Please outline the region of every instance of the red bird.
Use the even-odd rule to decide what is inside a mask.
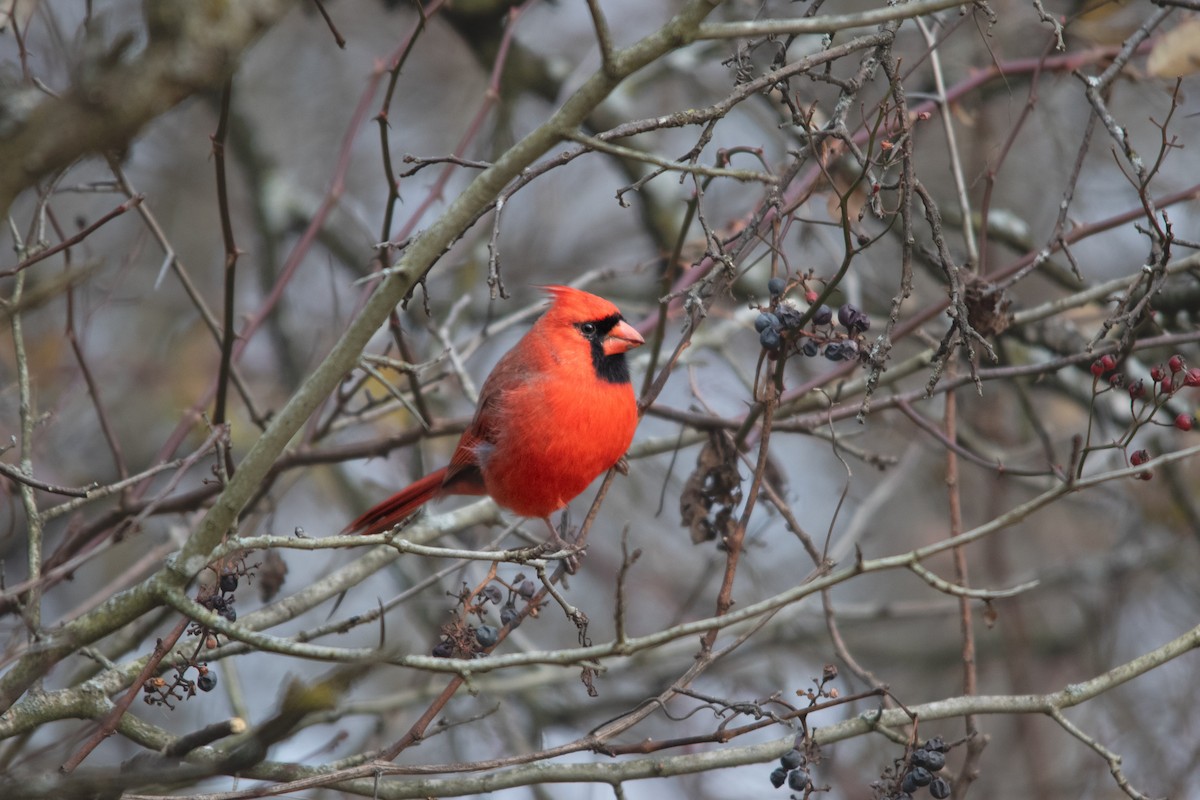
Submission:
[[[446,495],[489,495],[500,505],[523,516],[546,519],[585,490],[596,477],[613,466],[628,450],[639,418],[625,353],[645,343],[643,337],[623,319],[617,307],[600,297],[566,286],[547,286],[552,305],[515,346],[501,358],[481,388],[476,414],[461,438],[448,466],[434,471],[367,511],[347,527],[346,532],[380,533],[398,524],[427,502]]]

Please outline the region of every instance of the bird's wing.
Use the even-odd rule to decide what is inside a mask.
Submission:
[[[528,380],[527,358],[519,344],[502,357],[482,386],[474,418],[462,436],[448,466],[443,486],[446,491],[458,494],[486,494],[481,468],[491,448],[495,446],[503,424],[503,402],[505,395]]]

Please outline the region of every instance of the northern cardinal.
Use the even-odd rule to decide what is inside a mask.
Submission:
[[[390,529],[432,499],[448,495],[489,495],[500,505],[525,517],[545,519],[555,540],[559,537],[548,517],[583,492],[596,477],[613,466],[628,450],[639,418],[625,353],[645,343],[643,337],[623,319],[617,307],[600,297],[566,286],[547,286],[553,303],[516,345],[500,359],[482,387],[475,416],[458,443],[448,466],[430,473],[367,511],[347,527],[345,532],[379,533]]]

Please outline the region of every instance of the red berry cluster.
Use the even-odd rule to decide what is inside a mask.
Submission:
[[[1107,376],[1108,387],[1096,390],[1097,394],[1125,383],[1129,395],[1135,431],[1141,424],[1149,423],[1163,406],[1182,389],[1200,387],[1200,368],[1195,367],[1189,368],[1182,355],[1176,354],[1170,357],[1165,364],[1157,364],[1149,370],[1149,388],[1145,379],[1127,380],[1116,370],[1117,363],[1114,356],[1107,354],[1097,359],[1090,365],[1094,386],[1099,386],[1101,379]],[[1181,431],[1191,431],[1197,421],[1192,413],[1179,413],[1169,422],[1154,421],[1160,425],[1170,425]],[[1130,465],[1136,467],[1148,462],[1151,457],[1147,450],[1139,449],[1128,456]],[[1134,475],[1139,480],[1149,480],[1154,476],[1151,471],[1145,470]]]
[[[1110,354],[1105,354],[1094,361],[1091,365],[1090,370],[1093,376],[1099,378],[1106,374],[1111,373],[1116,367],[1116,359]]]
[[[1200,368],[1196,367],[1188,368],[1182,355],[1174,354],[1168,361],[1165,369],[1159,364],[1151,369],[1150,376],[1154,382],[1158,396],[1165,398],[1174,394],[1184,387],[1194,388],[1200,386]],[[1179,430],[1190,431],[1195,423],[1195,417],[1189,413],[1179,413],[1171,423]]]

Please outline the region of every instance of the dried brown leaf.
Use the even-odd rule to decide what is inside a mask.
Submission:
[[[697,544],[714,539],[722,539],[731,532],[735,524],[733,513],[742,500],[741,477],[737,468],[737,449],[725,431],[710,431],[708,440],[697,458],[697,466],[686,482],[680,498],[681,523],[689,529],[693,543]]]
[[[1165,34],[1154,45],[1147,60],[1147,71],[1151,76],[1164,78],[1181,77],[1200,71],[1200,18],[1192,18],[1183,21]]]

